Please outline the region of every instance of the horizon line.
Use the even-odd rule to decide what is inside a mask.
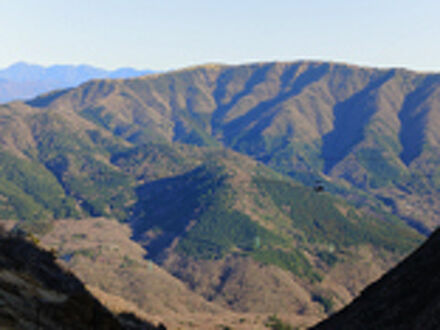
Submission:
[[[386,70],[405,70],[423,74],[439,74],[440,70],[416,68],[399,64],[387,65],[389,64],[379,64],[361,63],[353,61],[312,58],[297,58],[299,59],[286,60],[282,59],[278,60],[260,60],[254,59],[247,61],[222,61],[211,61],[196,63],[183,64],[182,66],[172,67],[165,69],[158,69],[151,67],[141,67],[134,65],[126,65],[111,67],[107,67],[90,63],[63,63],[41,64],[25,60],[18,60],[6,66],[0,67],[0,71],[6,70],[14,66],[19,65],[36,66],[45,69],[56,67],[72,67],[76,68],[83,67],[87,67],[105,71],[115,71],[123,69],[132,69],[138,71],[150,71],[153,73],[163,73],[191,69],[199,67],[216,66],[236,66],[261,64],[280,63],[298,63],[302,62],[317,63],[326,63],[338,65],[352,66],[360,68]]]

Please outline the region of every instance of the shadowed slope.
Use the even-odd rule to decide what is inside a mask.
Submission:
[[[113,217],[132,224],[134,237],[147,251],[149,257],[190,284],[192,276],[202,278],[192,288],[204,297],[241,311],[250,311],[266,282],[270,300],[259,302],[258,309],[277,313],[283,310],[321,316],[349,301],[366,284],[373,280],[422,239],[392,212],[436,225],[440,207],[436,162],[437,124],[436,93],[429,94],[426,145],[409,169],[399,160],[399,112],[406,96],[424,76],[402,70],[376,70],[331,63],[301,62],[297,63],[263,63],[239,66],[205,66],[123,81],[92,81],[62,93],[44,96],[27,104],[18,102],[0,106],[0,140],[7,166],[2,170],[0,190],[0,217],[26,219],[19,224],[33,224],[33,229],[43,227],[35,219],[47,221],[48,228],[61,217]],[[403,182],[401,172],[427,169],[427,163],[434,174],[422,186],[416,175]],[[302,292],[304,299],[294,301],[286,296],[275,305],[278,279],[283,279],[284,292]],[[322,172],[325,161],[321,150],[340,153],[328,176]],[[239,285],[260,268],[269,280],[258,280],[258,286]],[[139,288],[132,285],[127,276],[122,282],[136,295],[142,295],[145,277],[139,276]],[[92,265],[95,258],[102,257],[98,242],[96,250],[78,252]],[[306,182],[305,187],[266,167],[258,161]],[[133,265],[129,259],[120,261],[108,257],[120,271]],[[64,214],[53,212],[54,201],[63,206]],[[349,198],[357,204],[333,196],[334,192]],[[185,274],[185,264],[196,265]],[[367,162],[371,155],[381,161]],[[313,189],[316,180],[323,189]],[[22,218],[20,211],[31,210]]]
[[[253,88],[259,84],[264,82],[267,73],[271,66],[263,66],[255,71],[247,70],[250,72],[244,75],[249,76],[242,90],[234,95],[226,104],[221,103],[228,93],[227,86],[237,78],[242,79],[244,74],[239,72],[231,68],[224,71],[219,77],[217,86],[213,93],[215,99],[218,106],[217,110],[213,114],[211,121],[212,130],[214,135],[221,131],[221,127],[227,114],[237,103],[241,99],[252,92]]]
[[[394,71],[390,71],[381,73],[378,78],[372,81],[368,86],[352,96],[347,100],[336,105],[334,111],[335,114],[334,129],[323,137],[322,156],[324,160],[324,173],[328,173],[335,165],[351,152],[352,147],[364,139],[364,130],[372,115],[377,111],[374,101],[376,90],[388,81],[395,75]]]
[[[421,247],[379,280],[363,291],[360,296],[344,309],[313,328],[317,330],[332,329],[354,329],[358,330],[367,329],[438,329],[440,325],[440,254],[439,250],[440,240],[440,233],[438,229]]]
[[[419,157],[426,142],[426,127],[431,107],[428,102],[430,97],[438,90],[440,83],[440,76],[431,76],[424,79],[420,85],[415,91],[408,95],[399,115],[402,125],[399,136],[403,149],[399,156],[405,164],[409,165],[415,158]]]
[[[55,264],[55,257],[50,253],[39,249],[31,243],[21,238],[1,236],[0,242],[0,322],[2,329],[72,329],[134,329],[126,324],[128,322],[137,322],[137,329],[158,329],[152,325],[133,318],[129,319],[125,316],[120,321],[106,309],[87,291],[82,283],[71,273],[65,271]]]
[[[368,195],[368,205],[373,204],[407,219],[409,223],[422,222],[430,228],[439,223],[440,201],[437,194],[431,194],[439,189],[440,172],[436,171],[440,144],[438,104],[440,98],[435,75],[424,75],[399,69],[389,70],[366,69],[342,64],[315,62],[261,63],[237,66],[210,65],[132,79],[92,81],[73,89],[46,94],[25,104],[17,102],[0,107],[0,140],[4,148],[20,157],[43,163],[56,177],[69,197],[74,197],[87,214],[126,216],[123,206],[133,202],[134,192],[121,189],[116,197],[110,189],[97,189],[101,195],[89,193],[85,186],[108,186],[107,178],[121,178],[120,182],[112,182],[120,188],[125,184],[136,184],[121,172],[116,164],[109,164],[113,154],[150,143],[178,143],[206,147],[224,146],[244,153],[282,173],[287,174],[307,184],[328,175],[335,192],[356,201],[363,200]],[[387,208],[375,196],[383,196],[396,202],[402,194],[407,195],[401,207]],[[102,171],[111,174],[98,179]],[[420,177],[428,178],[424,184]],[[104,203],[112,205],[107,210]],[[81,176],[85,169],[88,176]]]
[[[207,157],[210,161],[195,169],[174,177],[161,179],[142,185],[138,191],[139,201],[134,205],[132,223],[134,238],[145,247],[150,258],[188,284],[190,288],[210,301],[218,302],[223,306],[239,312],[262,311],[277,313],[289,311],[303,315],[321,315],[324,301],[333,306],[349,300],[360,287],[348,290],[343,280],[336,286],[331,286],[345,276],[327,276],[328,271],[336,269],[335,264],[345,267],[352,262],[358,267],[357,249],[363,246],[373,246],[378,255],[364,267],[363,284],[373,280],[383,271],[382,261],[391,255],[396,256],[406,252],[419,241],[418,236],[395,219],[380,215],[372,217],[354,208],[343,201],[324,192],[318,194],[312,189],[298,184],[238,154],[229,151],[222,154],[212,153]],[[239,284],[254,273],[259,267],[266,280],[255,279],[255,286]],[[352,275],[350,281],[358,283],[360,275]],[[284,293],[291,292],[293,296],[300,295],[298,300]],[[263,291],[266,298],[257,302]],[[326,306],[326,313],[332,308]]]
[[[279,106],[284,102],[300,94],[306,86],[310,85],[317,81],[329,71],[329,64],[325,63],[318,65],[303,65],[304,71],[297,74],[297,68],[288,68],[280,78],[282,83],[281,87],[282,91],[273,98],[261,102],[256,106],[252,108],[245,114],[232,121],[227,123],[224,128],[227,143],[237,150],[240,150],[252,155],[258,154],[259,145],[255,141],[261,138],[263,131],[272,125],[272,121],[279,111]],[[286,86],[290,76],[294,78],[291,86]]]

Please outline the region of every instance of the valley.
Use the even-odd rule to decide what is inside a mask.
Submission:
[[[134,78],[93,80],[76,87],[41,95],[29,101],[8,103],[0,106],[0,219],[14,222],[14,229],[34,233],[47,248],[56,249],[59,262],[73,271],[112,310],[127,309],[175,328],[228,325],[240,329],[263,327],[272,314],[299,327],[311,325],[340,309],[412,251],[440,224],[440,84],[440,74],[422,74],[401,69],[377,69],[325,62],[275,62],[233,66],[208,65]]]

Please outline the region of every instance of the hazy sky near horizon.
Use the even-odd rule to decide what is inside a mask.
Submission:
[[[0,54],[0,67],[5,67],[15,62],[20,61],[44,65],[61,64],[89,64],[109,69],[128,66],[144,69],[164,70],[206,63],[240,63],[260,61],[293,61],[302,59],[334,60],[362,65],[386,67],[405,67],[418,70],[440,71],[440,18],[440,2],[433,0],[370,0],[366,1],[340,0],[315,0],[311,1],[283,0],[234,0],[213,1],[205,0],[79,0],[66,2],[57,0],[1,0],[0,5],[0,40],[2,47]]]

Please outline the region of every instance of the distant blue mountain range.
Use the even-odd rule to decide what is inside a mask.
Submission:
[[[1,103],[17,100],[29,99],[46,92],[56,89],[79,86],[82,83],[91,79],[115,78],[127,78],[140,76],[155,73],[151,70],[138,70],[131,68],[121,68],[111,71],[87,65],[55,65],[47,67],[20,62],[0,70],[0,101]]]

